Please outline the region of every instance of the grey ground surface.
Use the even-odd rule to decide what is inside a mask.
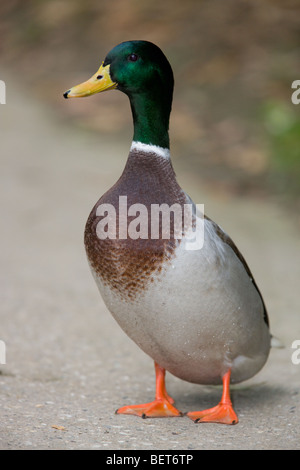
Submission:
[[[0,339],[6,343],[6,364],[0,367],[0,449],[147,449],[154,450],[231,449],[300,449],[300,366],[292,363],[292,342],[300,337],[299,305],[300,243],[298,234],[287,213],[270,202],[237,199],[212,192],[199,184],[198,176],[181,171],[175,159],[174,165],[179,181],[197,203],[204,203],[206,212],[230,234],[246,258],[263,293],[268,308],[273,334],[281,339],[286,348],[272,350],[267,365],[255,378],[231,388],[234,404],[240,420],[239,425],[195,424],[186,417],[167,419],[142,419],[135,417],[115,415],[113,411],[121,405],[151,401],[154,395],[154,377],[152,361],[133,344],[117,326],[102,302],[88,268],[83,247],[83,229],[90,210],[100,195],[116,181],[125,163],[129,145],[108,143],[101,138],[78,132],[57,121],[57,117],[16,88],[7,98],[7,104],[1,106],[1,198],[0,205],[1,227],[1,294]],[[167,387],[181,411],[203,409],[217,404],[221,392],[219,388],[189,384],[167,375]]]

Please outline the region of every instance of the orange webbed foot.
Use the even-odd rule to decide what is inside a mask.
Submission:
[[[117,410],[115,414],[124,414],[135,415],[139,416],[143,418],[166,417],[179,417],[183,415],[180,411],[175,408],[168,400],[164,399],[157,399],[152,402],[144,404],[139,405],[125,406]]]
[[[224,424],[233,425],[238,423],[238,418],[231,405],[221,403],[216,406],[212,408],[197,412],[190,412],[186,415],[196,423],[203,422],[219,423]]]
[[[125,406],[120,408],[116,410],[116,414],[126,414],[139,416],[143,418],[166,417],[179,417],[184,415],[173,406],[174,401],[168,394],[166,390],[165,383],[165,370],[155,363],[156,381],[156,394],[155,399],[153,402],[137,405]]]
[[[186,415],[196,423],[206,422],[226,424],[229,425],[233,425],[238,423],[238,418],[232,406],[229,390],[230,378],[231,371],[229,370],[223,377],[223,392],[222,397],[220,403],[216,406],[212,408],[201,411],[189,412]]]

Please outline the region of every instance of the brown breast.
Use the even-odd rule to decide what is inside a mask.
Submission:
[[[118,291],[119,295],[125,298],[134,299],[140,291],[144,289],[147,283],[153,281],[153,274],[161,271],[164,265],[172,259],[178,240],[174,240],[174,223],[170,227],[170,239],[163,239],[161,231],[161,219],[159,226],[159,239],[151,239],[151,204],[166,204],[171,205],[177,202],[182,207],[187,201],[186,196],[178,184],[170,160],[148,153],[132,150],[129,155],[123,174],[114,186],[104,194],[94,207],[87,221],[85,232],[85,245],[88,258],[93,269],[110,288]],[[148,218],[148,239],[132,239],[128,233],[129,224],[135,217],[127,217],[126,224],[127,238],[122,240],[118,229],[120,224],[125,221],[120,220],[119,207],[119,196],[127,196],[127,209],[134,204],[142,204],[147,208]],[[97,215],[98,207],[102,204],[109,204],[115,208],[117,228],[115,239],[99,239],[97,232],[97,225],[104,217]]]

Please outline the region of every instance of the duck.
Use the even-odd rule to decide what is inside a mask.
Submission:
[[[116,414],[134,415],[144,418],[187,416],[196,423],[210,422],[232,425],[238,423],[238,417],[234,409],[230,389],[231,385],[249,379],[259,372],[266,363],[270,351],[271,337],[268,315],[262,295],[244,258],[228,234],[215,222],[205,214],[202,206],[195,203],[177,181],[170,154],[169,124],[173,98],[174,82],[172,67],[162,50],[151,42],[143,40],[131,40],[120,43],[109,52],[97,71],[90,79],[67,90],[63,95],[66,99],[84,97],[108,90],[119,90],[129,98],[133,122],[133,138],[125,166],[118,180],[95,204],[87,220],[84,233],[84,242],[89,266],[106,306],[118,324],[137,346],[153,360],[155,375],[155,396],[152,402],[134,405],[130,404],[117,409]],[[219,403],[208,409],[183,412],[176,408],[174,399],[168,394],[166,387],[166,372],[184,381],[201,385],[222,385],[222,393]]]

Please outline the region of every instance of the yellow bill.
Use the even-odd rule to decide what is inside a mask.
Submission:
[[[73,98],[84,97],[88,96],[104,91],[116,88],[118,83],[113,82],[110,76],[110,64],[103,66],[103,61],[101,65],[95,74],[88,80],[80,84],[73,87],[64,93],[63,96],[66,98]]]

